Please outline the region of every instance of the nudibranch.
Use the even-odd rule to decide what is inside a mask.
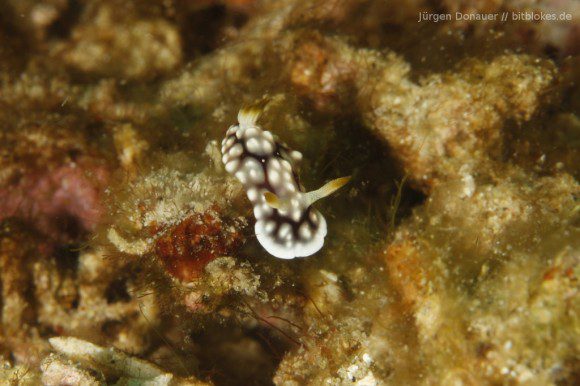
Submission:
[[[227,172],[233,175],[243,184],[248,198],[252,204],[255,218],[255,233],[260,244],[273,256],[284,259],[309,256],[322,248],[327,231],[326,220],[320,212],[311,206],[314,202],[329,195],[347,183],[350,177],[344,177],[336,179],[311,192],[304,192],[295,167],[302,159],[302,153],[290,149],[284,144],[276,140],[271,132],[261,128],[257,123],[261,110],[255,107],[240,110],[238,117],[238,124],[229,127],[222,142],[222,161]]]

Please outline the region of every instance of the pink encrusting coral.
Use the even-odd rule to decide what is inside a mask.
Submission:
[[[0,177],[0,220],[12,217],[20,218],[42,233],[60,241],[80,241],[84,234],[95,230],[103,214],[103,193],[109,181],[115,162],[105,156],[106,151],[91,144],[87,132],[82,130],[82,120],[68,116],[60,117],[41,114],[39,117],[23,118],[16,128],[0,133],[0,163],[3,171]]]
[[[81,161],[57,167],[52,170],[37,170],[20,177],[18,182],[0,189],[0,221],[9,217],[16,217],[24,219],[41,232],[52,237],[58,238],[77,237],[79,232],[88,232],[93,231],[103,215],[102,192],[109,178],[110,172],[108,168],[100,165],[92,165]]]

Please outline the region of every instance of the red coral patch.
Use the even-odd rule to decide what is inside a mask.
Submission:
[[[187,218],[177,225],[172,227],[156,241],[155,249],[157,256],[161,259],[169,273],[176,278],[183,281],[190,281],[201,276],[205,266],[214,259],[221,256],[229,255],[242,245],[242,236],[233,222],[225,222],[214,212],[209,211],[202,214],[197,213]]]

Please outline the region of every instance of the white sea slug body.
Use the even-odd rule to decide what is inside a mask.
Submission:
[[[279,258],[290,259],[312,255],[322,248],[327,231],[326,220],[319,211],[311,207],[315,201],[330,194],[348,182],[348,178],[341,178],[331,181],[316,191],[304,192],[294,166],[301,160],[303,154],[289,149],[284,145],[276,141],[271,132],[262,129],[257,123],[261,110],[249,108],[240,110],[238,117],[239,124],[229,128],[222,142],[222,161],[227,172],[233,175],[242,183],[253,206],[256,220],[255,233],[260,244],[271,254]]]

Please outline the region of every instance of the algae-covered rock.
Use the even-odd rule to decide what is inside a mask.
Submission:
[[[453,194],[463,196],[460,185],[434,193],[425,207],[415,213],[412,220],[398,231],[394,240],[384,252],[390,278],[402,297],[401,302],[414,316],[419,340],[430,368],[427,374],[438,382],[465,377],[476,382],[494,382],[507,378],[526,383],[541,377],[543,383],[558,382],[562,374],[552,372],[562,361],[570,360],[575,355],[574,342],[578,340],[573,328],[577,324],[575,288],[569,287],[569,279],[574,280],[577,261],[568,254],[577,248],[578,231],[572,224],[578,220],[575,199],[579,191],[578,183],[568,176],[538,178],[535,182],[527,179],[514,185],[513,175],[511,180],[497,184],[478,186],[471,197],[455,198]],[[544,334],[551,335],[551,355],[534,345],[546,338]],[[550,287],[554,291],[569,291],[568,296],[558,296],[547,303],[544,297]],[[540,315],[546,315],[553,324],[549,327],[542,324]],[[569,278],[556,277],[560,269],[568,270]],[[543,328],[554,328],[557,333],[549,333]],[[451,361],[454,357],[461,358],[462,363]],[[534,200],[525,198],[531,194]]]
[[[80,16],[80,22],[71,32],[71,37],[58,52],[57,56],[62,58],[65,63],[77,70],[88,74],[104,76],[114,76],[129,79],[137,79],[145,77],[149,77],[172,70],[179,65],[182,59],[182,43],[176,26],[168,21],[161,18],[139,13],[132,3],[110,1],[109,3],[90,2],[83,8],[83,12]]]

